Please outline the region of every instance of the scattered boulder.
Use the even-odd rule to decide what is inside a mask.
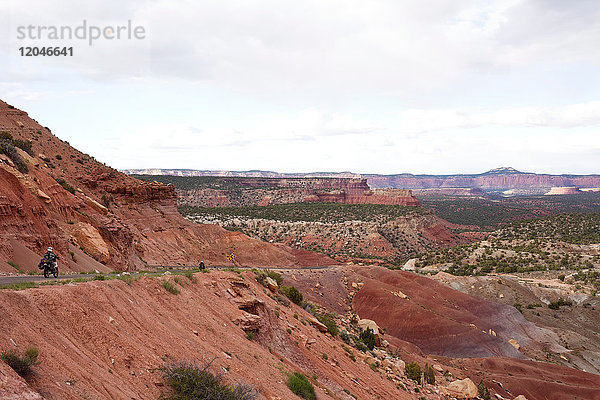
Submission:
[[[415,258],[411,259],[410,259],[403,265],[402,269],[406,271],[414,271],[417,259]]]
[[[328,330],[327,326],[323,324],[314,317],[311,316],[307,319],[309,323],[315,327],[320,331],[324,333],[328,331]]]
[[[521,349],[520,348],[520,345],[516,340],[512,339],[511,338],[508,342],[517,350]]]
[[[273,279],[269,277],[267,277],[265,281],[266,284],[268,288],[271,292],[276,293],[278,292],[278,286],[277,282]]]
[[[91,198],[87,196],[85,196],[85,204],[99,212],[106,214],[108,213],[108,209],[103,205],[99,203]]]
[[[391,292],[392,294],[403,299],[408,299],[408,296],[401,291],[399,290],[394,292],[394,291]]]
[[[523,395],[518,395],[518,396],[513,399],[515,400],[527,400],[527,398]]]
[[[37,191],[38,198],[39,196],[44,202],[48,204],[52,202],[52,199],[45,193],[39,189]]]
[[[474,398],[478,395],[478,391],[477,387],[470,378],[466,378],[462,380],[457,380],[452,382],[446,387],[440,387],[440,394],[454,397],[458,399],[465,399]]]

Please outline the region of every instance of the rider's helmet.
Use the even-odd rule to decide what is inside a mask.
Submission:
[[[53,248],[52,247],[48,247],[47,251],[50,252],[54,251],[53,250]]]

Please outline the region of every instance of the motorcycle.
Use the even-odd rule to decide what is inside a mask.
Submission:
[[[55,278],[58,278],[59,273],[58,269],[58,265],[57,263],[42,259],[40,262],[38,266],[39,269],[43,269],[44,277],[47,278],[51,275]]]

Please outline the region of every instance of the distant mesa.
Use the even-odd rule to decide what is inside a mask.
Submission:
[[[511,167],[500,167],[488,171],[482,174],[483,175],[504,174],[523,174],[523,172],[521,172]]]
[[[507,191],[504,195],[542,195],[548,192],[554,187],[568,187],[589,188],[589,192],[596,191],[592,188],[600,188],[600,175],[573,175],[565,174],[561,175],[541,174],[520,171],[511,167],[500,167],[478,174],[428,175],[423,174],[417,175],[406,173],[385,175],[375,174],[359,174],[347,172],[282,173],[267,171],[211,171],[158,169],[124,170],[126,174],[154,175],[232,177],[262,178],[364,178],[371,190],[380,189],[407,189],[411,190],[434,189],[444,189],[444,192],[437,192],[443,194],[479,196],[477,192],[467,193],[459,189],[468,189],[481,190],[487,193],[493,192],[500,194]],[[427,195],[435,191],[417,193],[421,195]]]

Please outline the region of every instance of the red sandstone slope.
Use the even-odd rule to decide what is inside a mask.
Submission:
[[[416,345],[425,353],[453,357],[486,357],[503,356],[519,358],[541,354],[544,341],[556,351],[565,350],[558,345],[559,339],[551,331],[537,327],[528,321],[513,307],[472,297],[452,289],[426,277],[406,272],[369,267],[355,270],[364,280],[364,286],[353,298],[353,308],[363,318],[373,319],[391,335]],[[514,339],[521,347],[519,352],[508,342]],[[393,294],[399,290],[409,298],[403,298]]]
[[[300,371],[309,376],[316,375],[318,398],[353,400],[344,390],[363,400],[378,398],[387,399],[409,399],[413,397],[390,381],[382,378],[365,363],[352,361],[341,347],[342,341],[325,334],[304,321],[310,318],[306,311],[292,303],[290,307],[280,306],[266,294],[249,271],[242,276],[227,271],[212,271],[208,274],[196,274],[197,283],[184,278],[178,296],[167,292],[160,282],[170,277],[154,279],[144,278],[129,285],[118,280],[31,289],[18,292],[0,291],[0,344],[0,348],[14,347],[11,337],[20,351],[31,345],[39,347],[41,365],[34,367],[36,374],[29,382],[30,386],[49,399],[157,399],[164,388],[160,368],[168,361],[213,362],[213,370],[221,373],[230,383],[240,380],[259,388],[264,399],[298,399],[284,384],[288,372]],[[256,331],[255,341],[247,340],[244,329]],[[0,360],[0,373],[5,368]]]
[[[309,301],[322,304],[342,314],[350,304],[360,317],[373,319],[386,331],[382,338],[390,343],[388,351],[399,356],[404,362],[414,361],[420,364],[440,365],[436,373],[436,381],[439,386],[445,386],[441,371],[448,370],[455,377],[469,377],[477,384],[482,380],[490,390],[493,398],[496,393],[510,400],[522,393],[530,400],[600,399],[600,376],[575,369],[544,362],[532,361],[524,358],[544,359],[544,350],[560,351],[561,338],[535,326],[525,320],[514,308],[464,295],[448,287],[443,287],[432,279],[418,275],[376,267],[339,267],[334,269],[293,271],[285,273],[284,283],[297,286]],[[522,354],[506,343],[511,337],[520,341]],[[441,353],[461,357],[487,354],[488,358],[454,358],[436,355]],[[497,336],[482,332],[482,327],[492,327]],[[472,328],[471,323],[478,324],[477,329]],[[402,298],[401,292],[409,298]]]
[[[153,265],[196,264],[202,259],[210,263],[227,263],[227,256],[233,252],[237,263],[245,265],[281,266],[325,265],[334,263],[331,259],[258,241],[236,232],[229,232],[215,226],[198,225],[185,221],[176,211],[176,196],[173,186],[139,181],[102,164],[91,157],[76,150],[30,118],[27,114],[0,101],[0,131],[8,132],[15,139],[32,141],[32,156],[19,149],[17,150],[28,166],[28,173],[20,173],[10,158],[0,153],[0,260],[17,262],[25,271],[36,269],[29,259],[16,259],[22,253],[15,249],[14,243],[21,244],[40,255],[48,244],[57,249],[64,266],[74,270],[85,269],[80,265],[88,255],[112,269],[134,269],[147,263]],[[14,268],[2,262],[0,270],[16,272]],[[92,260],[87,265],[103,268]],[[82,249],[86,252],[79,258],[76,253]],[[57,179],[65,182],[61,187]]]

